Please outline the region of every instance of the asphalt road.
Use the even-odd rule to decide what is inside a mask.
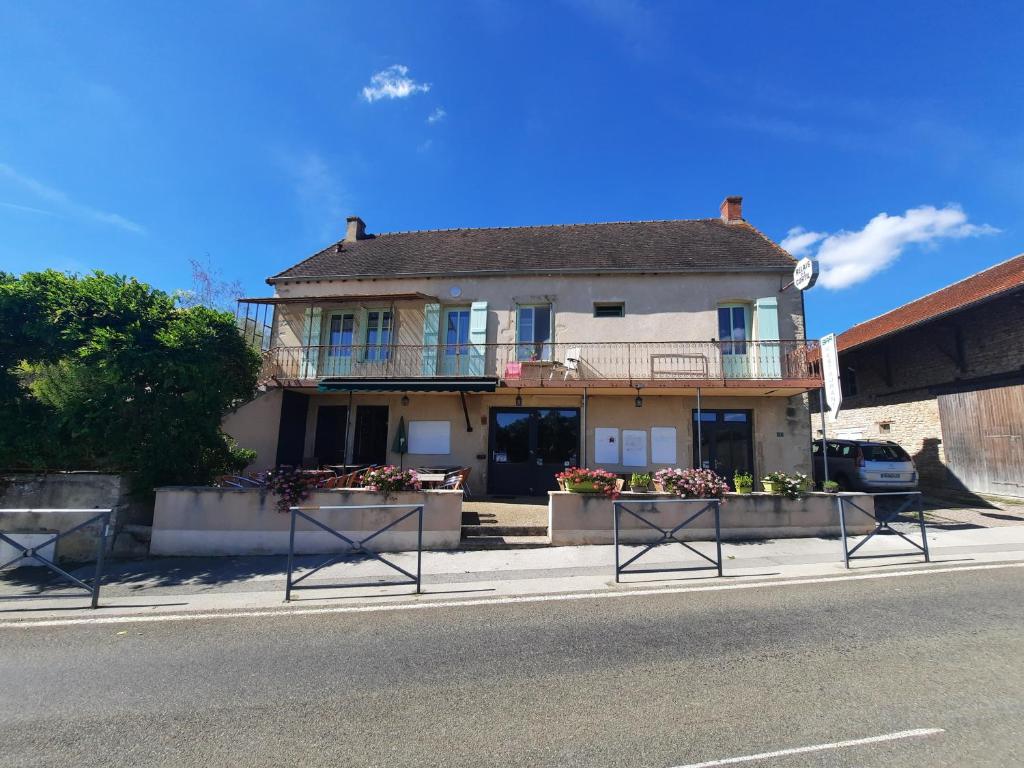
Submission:
[[[943,729],[942,733],[744,763],[759,766],[1003,766],[1024,764],[1024,606],[1020,568],[731,591],[353,614],[201,620],[167,623],[0,629],[0,760],[4,765],[333,766],[632,766],[660,768],[925,728]]]

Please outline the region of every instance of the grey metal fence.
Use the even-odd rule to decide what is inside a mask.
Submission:
[[[301,588],[296,586],[321,570],[354,555],[369,556],[408,578],[395,584],[414,584],[416,594],[421,593],[421,575],[424,505],[342,505],[316,507],[316,511],[333,510],[409,510],[383,527],[360,539],[351,538],[340,531],[315,518],[299,507],[292,507],[291,511],[285,602],[290,601],[292,591]],[[293,577],[294,567],[296,523],[300,518],[335,537],[347,545],[341,552],[331,554],[329,558],[297,578]],[[416,570],[413,574],[364,545],[413,516],[417,517],[417,549]],[[343,585],[334,584],[300,587],[309,589],[338,587],[377,586],[379,582],[368,582],[359,584],[347,583]]]
[[[925,562],[930,562],[921,492],[890,492],[866,494],[875,500],[874,512],[868,512],[853,499],[843,494],[837,494],[837,501],[844,554],[844,561],[846,568],[850,568],[850,561],[854,559],[897,557],[923,553]],[[879,533],[890,533],[896,535],[914,547],[914,552],[891,552],[871,554],[855,554]],[[846,519],[847,507],[854,508],[875,521],[874,529],[865,537],[850,549]],[[913,508],[915,510],[921,537],[920,544],[891,526],[892,522],[905,512]],[[905,496],[905,500],[894,509],[878,510],[878,500]]]
[[[91,597],[91,608],[96,609],[98,605],[103,573],[106,546],[110,531],[110,519],[112,510],[47,508],[33,509],[0,509],[0,513],[25,513],[52,512],[94,514],[86,520],[64,531],[56,533],[41,543],[33,545],[23,544],[7,534],[19,535],[17,531],[0,532],[0,540],[13,548],[17,553],[15,557],[0,564],[0,571],[26,558],[30,559],[54,572],[73,587],[86,591]],[[94,570],[91,581],[77,578],[57,565],[56,545],[59,540],[95,524],[100,524],[100,531],[97,539]],[[41,552],[52,545],[54,546],[54,560],[49,560],[42,556]],[[42,595],[32,593],[12,596],[18,598],[34,598]]]
[[[660,499],[640,502],[631,500],[627,502],[619,500],[613,501],[613,529],[615,560],[615,579],[618,584],[622,574],[676,572],[706,570],[716,570],[718,576],[722,576],[722,563],[720,517],[720,501],[716,499]],[[641,569],[628,567],[657,547],[673,543],[679,544],[709,563],[705,565],[677,567],[656,567]],[[623,512],[660,534],[656,540],[642,544],[642,549],[622,563],[620,557],[621,519]],[[708,513],[713,517],[716,557],[712,558],[678,537],[678,533]],[[638,504],[647,505],[670,505],[699,508],[674,527],[664,528],[630,507]]]

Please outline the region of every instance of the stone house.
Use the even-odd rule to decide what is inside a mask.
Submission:
[[[671,466],[710,466],[731,479],[733,471],[810,471],[807,391],[820,386],[820,377],[810,364],[801,297],[790,285],[794,259],[742,218],[740,197],[724,200],[719,217],[704,219],[429,231],[370,234],[360,217],[349,217],[345,238],[268,279],[274,295],[240,301],[239,324],[264,353],[260,397],[227,418],[224,430],[258,454],[256,470],[279,464],[345,466],[388,463],[414,467],[469,467],[471,493],[541,494],[557,486],[553,475],[572,464],[625,473]]]
[[[911,454],[919,470],[922,487],[932,490],[951,490],[1024,497],[1024,258],[1023,254],[851,328],[837,336],[843,402],[837,421],[825,424],[830,437],[894,440]]]

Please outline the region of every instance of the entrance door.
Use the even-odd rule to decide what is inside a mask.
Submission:
[[[388,436],[388,406],[366,405],[358,405],[356,410],[353,455],[353,464],[385,464],[387,460]]]
[[[345,434],[348,406],[319,406],[317,414],[314,448],[314,453],[319,464],[345,464]]]
[[[694,446],[693,457],[696,465],[699,455],[702,467],[712,469],[732,485],[734,472],[739,471],[753,474],[753,449],[752,410],[702,410],[700,414],[700,437],[698,442],[697,411],[693,410],[694,427],[693,432]]]
[[[564,408],[493,408],[490,416],[488,485],[490,493],[501,495],[540,495],[557,488],[556,474],[568,467],[578,464],[580,441],[580,418],[578,409]]]

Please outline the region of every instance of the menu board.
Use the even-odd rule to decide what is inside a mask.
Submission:
[[[653,427],[651,431],[651,451],[653,464],[668,464],[673,465],[677,463],[676,447],[677,443],[677,433],[675,427]]]
[[[647,467],[647,432],[643,430],[622,430],[622,465],[632,467]]]
[[[594,462],[600,464],[619,464],[619,430],[616,428],[595,428],[595,443]]]

